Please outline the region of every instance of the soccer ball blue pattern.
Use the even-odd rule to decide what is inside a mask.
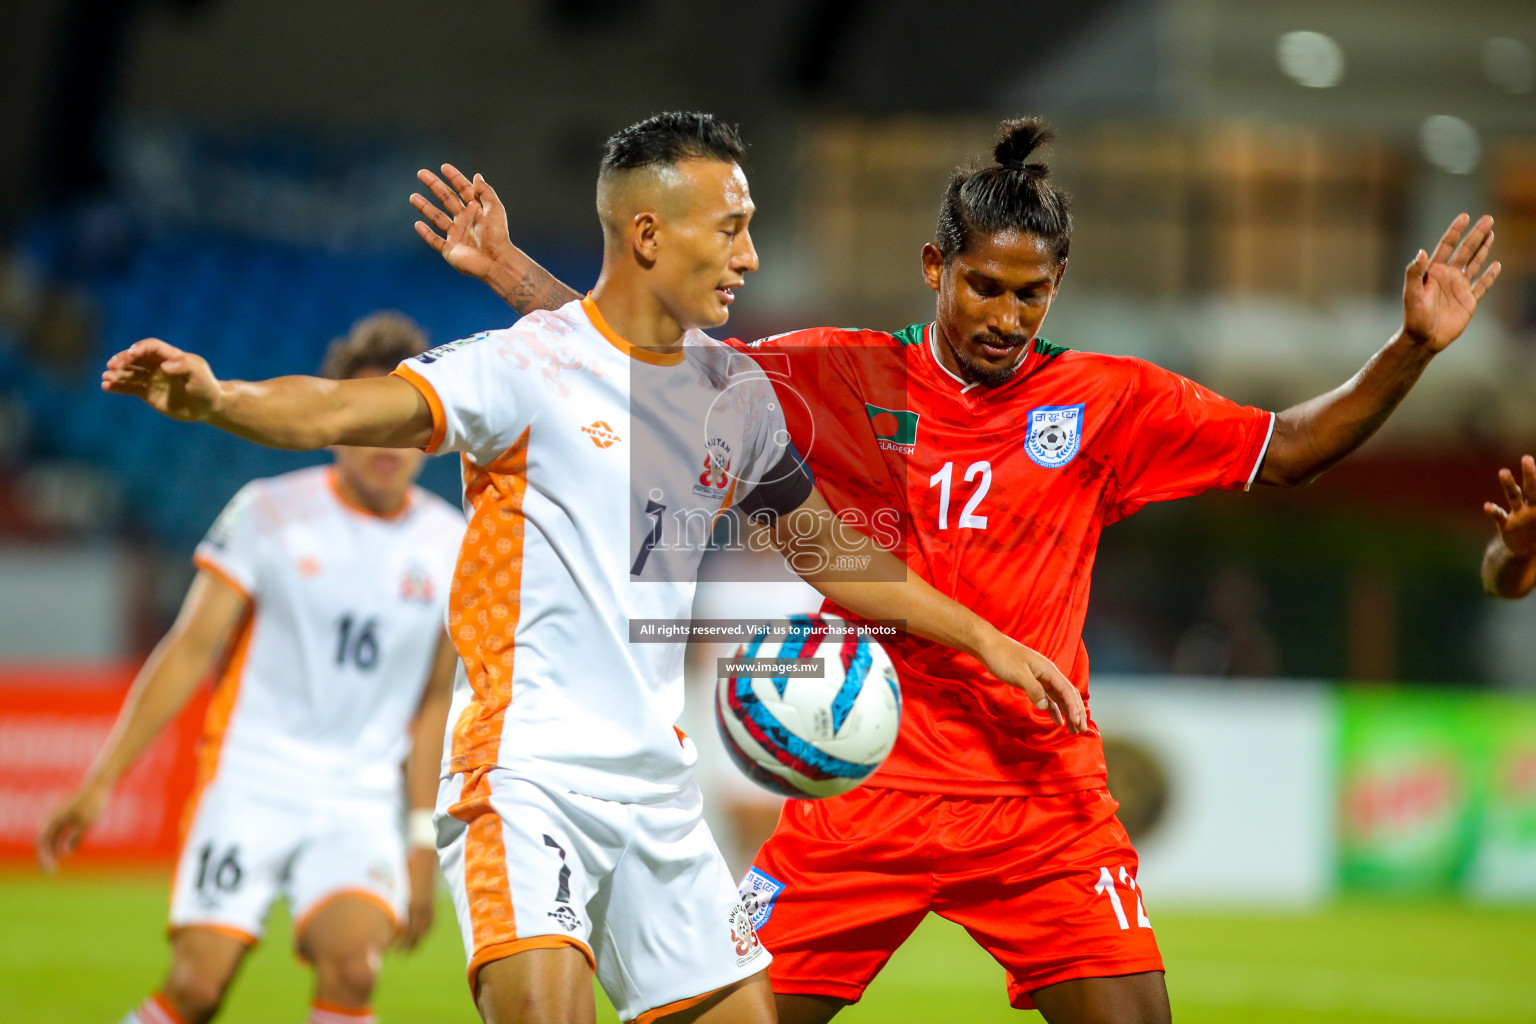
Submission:
[[[819,667],[818,675],[739,670],[718,680],[715,718],[727,752],[747,776],[771,791],[790,797],[822,798],[850,791],[874,772],[893,747],[900,724],[901,698],[894,668],[878,642],[846,620],[820,614],[789,616],[782,640],[764,629],[737,651],[732,663],[774,658]]]

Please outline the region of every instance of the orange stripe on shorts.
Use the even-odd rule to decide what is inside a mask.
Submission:
[[[448,808],[448,813],[468,825],[465,838],[464,877],[473,946],[476,952],[490,946],[513,942],[517,937],[501,818],[491,805],[488,775],[492,769],[487,767],[474,770],[466,775],[459,801]]]

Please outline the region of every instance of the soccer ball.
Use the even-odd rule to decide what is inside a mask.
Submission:
[[[1066,446],[1067,438],[1066,432],[1059,424],[1051,424],[1042,428],[1036,435],[1037,442],[1044,451],[1050,454],[1054,454]]]
[[[721,677],[716,688],[716,721],[726,749],[745,775],[770,791],[790,797],[823,798],[853,790],[878,767],[894,746],[900,722],[901,698],[894,668],[880,644],[843,619],[819,614],[790,616],[787,635],[780,641],[763,631],[738,650],[731,663],[770,658],[795,661],[819,667],[819,676],[742,671]]]

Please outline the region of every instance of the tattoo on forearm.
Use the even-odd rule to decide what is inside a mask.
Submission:
[[[508,287],[503,296],[504,300],[521,315],[542,309],[555,310],[577,297],[577,293],[555,278],[542,268],[535,265],[523,273],[522,277]]]

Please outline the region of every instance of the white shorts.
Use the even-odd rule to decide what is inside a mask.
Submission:
[[[218,777],[197,796],[172,883],[170,926],[173,931],[191,926],[211,928],[253,944],[259,940],[267,913],[279,894],[288,901],[296,944],[313,915],[337,896],[354,896],[377,904],[399,925],[409,896],[400,805],[394,800],[346,800],[331,798],[311,802],[281,798],[230,777]]]
[[[730,871],[704,821],[697,787],[662,805],[618,803],[547,787],[502,769],[488,768],[443,779],[436,808],[440,862],[453,898],[467,955],[471,990],[482,965],[528,949],[573,946],[584,953],[622,1020],[646,1022],[697,1003],[714,992],[765,969],[771,957],[758,941]]]

